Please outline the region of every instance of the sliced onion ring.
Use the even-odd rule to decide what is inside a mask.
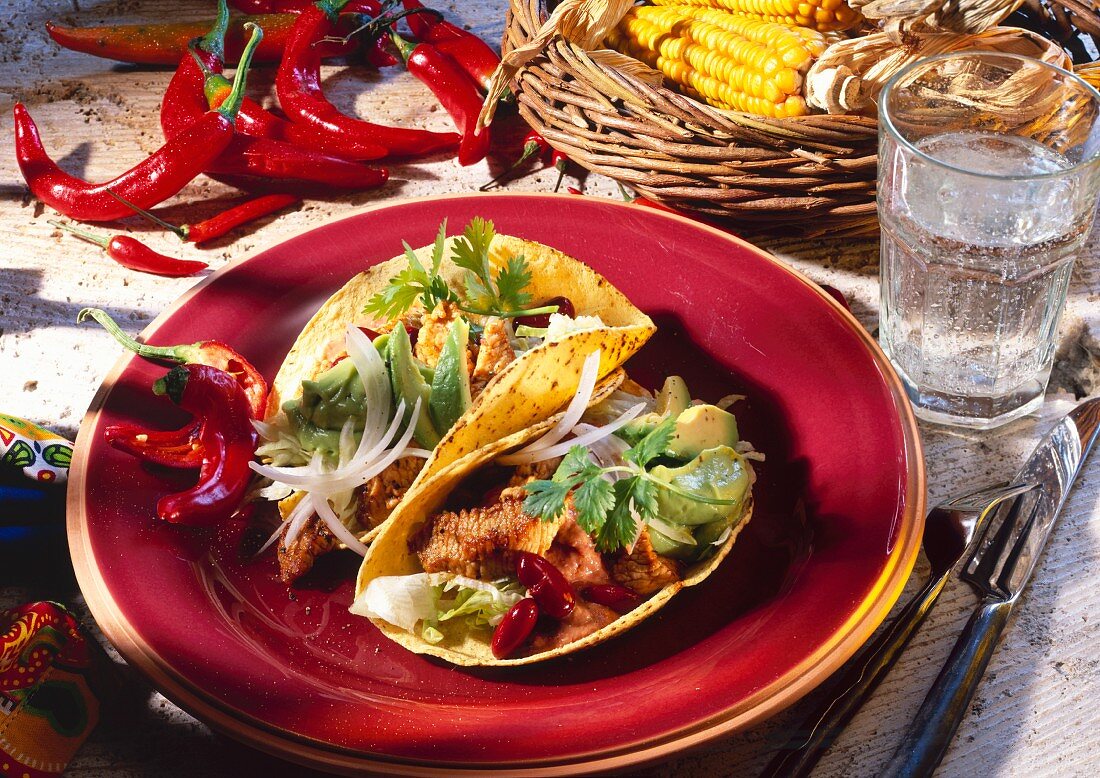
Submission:
[[[368,548],[342,523],[329,504],[326,496],[314,494],[310,494],[304,501],[308,501],[332,533],[349,548],[361,556],[365,556]]]
[[[498,463],[506,465],[514,465],[527,464],[554,458],[565,454],[575,446],[587,446],[612,434],[642,413],[646,407],[646,403],[639,403],[626,411],[613,421],[605,425],[593,429],[569,440],[544,448],[532,451],[528,448],[498,458]]]
[[[511,456],[515,456],[547,448],[563,439],[581,419],[591,399],[598,378],[601,350],[596,350],[585,359],[581,372],[577,391],[560,420],[545,434]]]

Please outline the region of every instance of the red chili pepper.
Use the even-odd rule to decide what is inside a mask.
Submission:
[[[313,126],[319,131],[339,138],[352,139],[360,143],[382,145],[391,154],[401,156],[423,155],[454,148],[461,138],[453,133],[441,133],[385,126],[350,117],[342,113],[325,98],[320,81],[320,60],[314,44],[332,31],[338,12],[347,0],[320,0],[300,13],[287,43],[286,52],[280,64],[275,81],[276,92],[282,109],[293,121]]]
[[[233,375],[244,391],[254,418],[262,419],[266,410],[268,387],[264,378],[250,362],[226,344],[216,341],[207,341],[171,346],[154,346],[137,342],[124,333],[105,311],[94,308],[85,308],[80,311],[77,318],[78,323],[90,317],[99,323],[124,347],[142,357],[154,360],[164,360],[192,365],[205,365]]]
[[[374,67],[379,68],[393,66],[400,62],[388,49],[388,38],[380,36],[368,42],[365,46],[364,51],[364,55],[367,61]]]
[[[111,446],[146,462],[161,466],[180,469],[198,468],[202,465],[201,426],[199,422],[194,421],[177,430],[163,431],[152,431],[129,425],[109,425],[104,432],[104,438]]]
[[[268,14],[273,13],[286,13],[297,14],[314,4],[314,0],[231,0],[233,6],[238,9],[250,13]],[[364,13],[374,16],[378,14],[381,9],[377,0],[349,0],[346,10]]]
[[[487,191],[503,178],[537,154],[540,156],[551,150],[550,144],[536,131],[532,130],[524,137],[522,153],[512,165],[492,180],[480,187],[478,191]]]
[[[234,139],[234,124],[243,93],[250,57],[263,34],[258,27],[252,27],[252,35],[235,78],[232,97],[217,110],[209,111],[140,164],[112,180],[102,184],[93,184],[65,173],[45,152],[37,128],[26,109],[20,102],[14,106],[17,160],[31,191],[37,198],[71,218],[83,221],[109,221],[127,216],[130,210],[107,191],[116,192],[146,210],[178,192],[219,157]]]
[[[176,65],[187,52],[190,42],[206,33],[214,22],[208,21],[156,24],[115,25],[81,28],[69,27],[47,20],[46,29],[51,38],[62,47],[91,55],[128,63],[164,65]],[[226,43],[226,62],[232,64],[237,63],[247,39],[243,26],[252,22],[264,30],[264,38],[253,55],[256,62],[278,62],[282,57],[286,40],[296,20],[296,14],[282,13],[234,17],[229,27]],[[324,58],[347,56],[354,51],[355,43],[326,42],[319,47],[319,54]],[[341,18],[341,30],[350,28],[354,18],[347,16]]]
[[[571,186],[566,188],[566,190],[569,194],[576,195],[582,195],[584,194],[580,189]]]
[[[477,83],[481,89],[487,91],[492,75],[500,63],[500,57],[487,43],[474,34],[443,19],[442,15],[437,12],[413,14],[405,18],[409,26],[418,41],[430,44],[454,58],[458,63]],[[417,0],[402,0],[405,10],[428,10]]]
[[[71,233],[83,239],[103,247],[111,258],[123,266],[136,271],[171,277],[182,277],[192,275],[209,267],[205,262],[191,260],[182,260],[158,253],[136,239],[126,235],[116,235],[109,238],[92,233],[52,220],[47,222],[57,228]]]
[[[491,649],[494,656],[498,659],[503,659],[514,653],[527,638],[536,625],[539,614],[539,609],[534,598],[524,598],[514,605],[495,628],[491,643]]]
[[[553,192],[558,192],[560,188],[570,158],[564,153],[555,149],[551,157],[551,163],[559,174]]]
[[[427,43],[413,44],[396,33],[390,34],[409,72],[430,88],[450,115],[461,134],[458,156],[459,165],[468,166],[486,158],[490,144],[490,131],[488,127],[477,130],[477,120],[481,109],[482,99],[477,85],[453,58]]]
[[[202,427],[199,440],[202,451],[202,460],[197,484],[190,489],[163,497],[157,503],[157,515],[165,521],[194,526],[211,526],[227,520],[238,510],[247,492],[251,478],[249,464],[252,460],[256,442],[256,434],[251,423],[248,398],[240,384],[226,372],[202,363],[176,366],[154,385],[154,393],[168,396],[185,410],[193,414]]]
[[[208,219],[192,225],[173,225],[150,212],[128,203],[133,211],[160,226],[173,232],[182,240],[198,244],[221,237],[234,228],[301,202],[301,198],[292,194],[271,194],[247,200]]]
[[[344,153],[362,158],[377,158],[386,154],[381,146],[344,143],[339,144],[340,157],[319,150],[317,133],[310,128],[297,126],[268,112],[256,103],[246,98],[242,102],[237,124],[239,132],[224,153],[207,167],[206,172],[223,175],[286,179],[351,189],[374,188],[386,182],[389,173],[343,159]],[[161,125],[166,137],[171,138],[184,132],[210,108],[218,108],[232,91],[226,87],[230,84],[221,74],[224,30],[229,18],[225,0],[219,0],[219,15],[214,27],[180,61],[163,99],[161,109]]]

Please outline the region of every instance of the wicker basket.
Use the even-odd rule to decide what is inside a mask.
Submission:
[[[877,229],[875,208],[877,124],[871,117],[818,115],[787,119],[775,119],[720,111],[670,89],[651,86],[615,68],[593,60],[584,50],[556,35],[544,52],[522,69],[512,86],[521,116],[553,146],[584,167],[627,184],[649,198],[704,216],[718,217],[741,231],[779,234],[844,236],[873,234]],[[530,41],[547,17],[547,0],[511,0],[502,47],[505,53]]]

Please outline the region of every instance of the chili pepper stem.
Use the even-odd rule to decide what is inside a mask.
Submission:
[[[77,322],[81,323],[88,318],[92,318],[97,322],[121,344],[129,350],[143,357],[153,359],[163,359],[178,362],[188,362],[186,351],[193,349],[193,345],[162,347],[158,347],[140,343],[127,335],[105,311],[95,308],[84,308],[78,313]]]
[[[250,32],[250,37],[241,55],[239,64],[235,74],[232,89],[217,111],[231,121],[235,119],[245,96],[244,92],[249,68],[256,49],[263,37],[263,30],[257,25],[251,22],[244,25],[244,29]]]
[[[208,33],[197,40],[194,45],[215,57],[220,61],[225,62],[225,47],[224,42],[228,29],[230,15],[226,0],[218,0],[217,16],[214,25]],[[200,60],[200,66],[205,69],[205,65]]]
[[[109,188],[106,188],[106,192],[120,202],[130,208],[137,214],[142,216],[157,225],[174,233],[182,241],[187,240],[187,229],[174,225],[147,211],[119,195]]]
[[[154,382],[152,389],[153,393],[158,396],[166,395],[176,403],[180,404],[189,376],[188,372],[182,365],[173,368],[163,377]]]
[[[106,249],[109,245],[111,239],[56,221],[48,219],[47,223],[59,229],[72,233],[80,238],[98,245]]]
[[[553,190],[554,193],[559,192],[566,170],[566,164],[563,160],[554,166],[557,168],[559,174]]]

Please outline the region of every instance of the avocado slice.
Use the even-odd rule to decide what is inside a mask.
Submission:
[[[659,416],[671,415],[677,416],[689,407],[692,399],[686,383],[682,377],[673,375],[666,378],[661,389],[657,395],[655,412]]]
[[[672,468],[660,465],[651,469],[648,474],[674,488],[659,486],[656,490],[657,515],[666,522],[687,525],[702,525],[739,516],[743,508],[743,501],[751,482],[748,467],[743,457],[728,446],[719,446],[705,451],[683,466]],[[679,492],[684,492],[704,499],[694,499]]]
[[[674,432],[667,447],[667,453],[674,458],[685,460],[693,459],[706,450],[720,446],[734,447],[739,440],[737,422],[733,415],[713,405],[705,404],[689,407],[677,416]]]
[[[410,420],[416,399],[421,399],[420,412],[415,426],[414,437],[421,446],[427,449],[433,449],[438,443],[441,437],[433,423],[429,410],[431,389],[422,375],[412,354],[411,342],[403,326],[399,325],[390,335],[388,346],[387,363],[395,401],[404,400],[406,405],[404,414],[406,423]]]
[[[363,416],[365,408],[365,391],[353,362],[345,358],[312,380],[302,381],[302,395],[283,404],[282,408],[292,425],[303,449],[309,452],[317,451],[328,457],[336,457],[339,446],[340,431],[348,418],[354,417],[356,432],[363,429]]]
[[[469,335],[469,325],[463,318],[456,318],[451,324],[433,375],[429,408],[432,420],[437,431],[446,433],[471,405],[470,377],[466,351]]]

